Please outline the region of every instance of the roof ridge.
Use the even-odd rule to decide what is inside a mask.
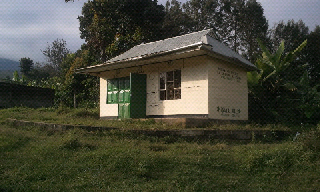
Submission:
[[[171,39],[179,38],[190,35],[197,33],[202,33],[200,32],[208,31],[207,35],[208,34],[211,36],[209,33],[211,32],[212,28],[208,29],[205,29],[200,31],[188,33],[183,35],[173,37],[164,39],[162,40],[155,41],[146,43],[142,43],[136,46],[140,46],[147,45],[155,43],[162,42],[166,40]]]

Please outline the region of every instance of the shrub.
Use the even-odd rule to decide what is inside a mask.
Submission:
[[[263,171],[267,171],[274,174],[282,174],[293,166],[297,160],[297,159],[301,154],[301,152],[298,147],[289,145],[278,148],[272,148],[265,150],[249,150],[252,152],[249,154],[241,154],[242,158],[242,167],[247,171],[252,172],[250,173],[255,173]]]
[[[316,130],[310,131],[302,136],[301,141],[303,145],[304,149],[313,151],[317,156],[320,154],[320,127],[318,124],[318,128]]]

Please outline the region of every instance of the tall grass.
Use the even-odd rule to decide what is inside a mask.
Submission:
[[[11,127],[1,124],[0,129],[0,191],[317,191],[320,187],[320,164],[318,148],[312,146],[318,145],[319,140],[317,135],[304,135],[296,141],[287,141],[280,143],[272,143],[264,144],[260,143],[238,144],[214,141],[205,143],[189,142],[182,140],[172,140],[168,138],[156,138],[144,136],[138,136],[125,132],[114,131],[104,132],[89,132],[78,129],[63,131],[45,131],[34,128]],[[315,131],[318,135],[320,131]]]
[[[127,119],[125,120],[103,120],[99,119],[99,109],[90,109],[82,108],[78,109],[64,108],[44,108],[36,109],[20,107],[13,108],[5,109],[0,109],[0,122],[2,122],[7,118],[14,118],[20,120],[34,121],[43,122],[65,124],[81,125],[98,126],[113,127],[125,129],[159,129],[163,130],[174,129],[183,129],[182,125],[168,125],[156,122],[154,119],[138,120]],[[290,126],[290,127],[282,125],[261,125],[252,123],[248,124],[216,124],[212,123],[206,127],[202,127],[207,129],[224,130],[286,130],[301,131],[302,127],[299,125]],[[314,128],[314,126],[305,125],[302,130],[309,130]]]

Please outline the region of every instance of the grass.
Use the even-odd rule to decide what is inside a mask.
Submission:
[[[11,127],[2,123],[0,127],[0,191],[317,191],[320,187],[320,166],[319,131],[307,134],[295,141],[286,141],[279,143],[260,143],[238,144],[216,141],[210,141],[203,143],[180,140],[170,140],[170,138],[158,138],[132,135],[126,132],[115,131],[103,132],[88,132],[78,129],[63,131],[45,131],[34,128]]]
[[[158,129],[162,130],[183,129],[182,125],[168,125],[160,123],[155,122],[154,119],[140,120],[133,120],[129,119],[125,120],[103,120],[99,119],[99,109],[80,109],[60,108],[56,109],[52,108],[45,108],[35,109],[20,107],[13,108],[5,109],[0,109],[0,122],[5,120],[7,118],[15,118],[13,119],[41,122],[55,123],[64,124],[81,125],[98,126],[113,127],[125,129]],[[206,129],[227,130],[295,130],[301,130],[301,125],[290,126],[290,127],[282,125],[270,125],[248,124],[212,124],[205,127]],[[309,129],[314,128],[311,126],[307,126],[303,129]]]

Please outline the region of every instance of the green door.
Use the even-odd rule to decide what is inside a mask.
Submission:
[[[145,118],[146,116],[146,74],[139,74],[131,73],[130,76],[130,89],[131,93],[130,102],[130,114],[131,118]]]
[[[124,78],[120,78],[119,81],[119,94],[118,101],[119,105],[120,103],[124,103],[125,84],[125,80]]]
[[[146,118],[146,74],[130,74],[130,77],[121,78],[117,78],[108,80],[107,89],[107,104],[118,104],[118,117],[122,119],[129,118]]]

